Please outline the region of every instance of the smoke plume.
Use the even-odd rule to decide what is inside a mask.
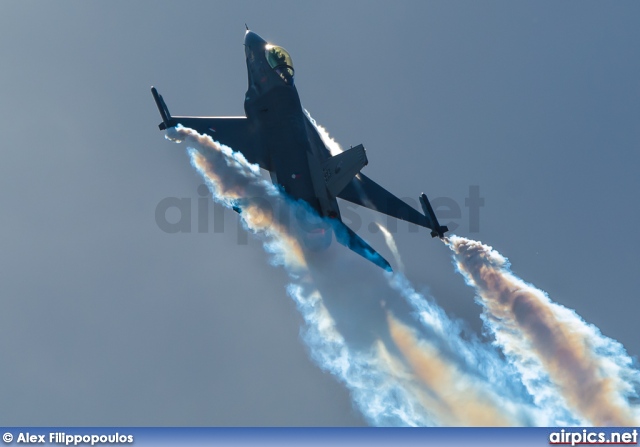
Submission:
[[[630,426],[639,424],[637,412],[629,403],[629,399],[635,396],[640,377],[637,370],[632,368],[632,360],[619,343],[602,335],[597,328],[584,322],[575,312],[552,302],[545,293],[515,276],[510,270],[508,261],[492,248],[479,242],[455,236],[449,239],[449,246],[453,250],[458,270],[463,274],[468,284],[476,289],[478,300],[483,308],[484,322],[492,332],[505,354],[522,372],[533,395],[543,394],[563,398],[572,409],[590,424],[604,426]],[[545,389],[539,389],[542,382]]]
[[[290,279],[286,289],[305,320],[302,338],[309,348],[310,356],[323,369],[330,372],[349,389],[354,403],[372,426],[490,425],[565,425],[581,423],[631,425],[636,420],[628,400],[639,378],[622,346],[604,337],[569,310],[550,302],[546,295],[510,274],[505,258],[480,243],[452,236],[449,242],[459,270],[476,290],[483,308],[483,318],[497,339],[495,344],[485,342],[465,329],[463,324],[449,318],[432,297],[417,292],[402,273],[387,273],[336,243],[321,253],[307,250],[299,221],[319,219],[306,203],[294,201],[261,177],[258,167],[249,164],[241,154],[181,125],[167,131],[167,138],[186,143],[192,165],[203,177],[216,201],[239,212],[244,227],[262,241],[272,264],[286,269]],[[391,234],[379,225],[398,266],[403,264]],[[334,154],[342,150],[319,125],[319,133]]]

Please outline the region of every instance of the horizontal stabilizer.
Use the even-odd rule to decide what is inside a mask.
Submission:
[[[380,267],[389,272],[392,272],[390,264],[366,242],[342,222],[338,220],[332,220],[332,223],[335,235],[338,242],[348,248]]]
[[[332,197],[337,197],[338,195],[361,169],[368,164],[365,150],[362,144],[359,145],[332,157],[324,161],[322,165],[323,174],[326,185]]]

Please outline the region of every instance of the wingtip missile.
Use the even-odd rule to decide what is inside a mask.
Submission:
[[[423,192],[419,198],[424,213],[429,221],[431,230],[431,236],[434,237],[444,238],[444,233],[449,231],[448,227],[444,225],[440,225],[435,214],[433,209],[426,195]]]
[[[159,130],[164,130],[171,127],[170,122],[171,116],[165,103],[162,97],[154,86],[152,86],[151,89],[152,94],[163,121],[159,126]]]

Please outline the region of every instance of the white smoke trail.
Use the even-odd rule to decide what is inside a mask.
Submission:
[[[459,366],[442,352],[435,342],[420,339],[418,333],[388,314],[391,337],[409,365],[412,372],[428,392],[419,394],[427,407],[431,409],[444,426],[506,426],[521,425],[522,421],[519,417],[520,409],[502,396],[497,396],[490,385],[482,382]]]
[[[349,348],[342,335],[337,331],[332,319],[323,305],[320,293],[308,281],[293,283],[288,286],[288,294],[293,297],[307,324],[303,337],[308,346],[312,348],[311,355],[318,365],[341,379],[350,390],[355,403],[370,423],[376,426],[423,426],[432,425],[430,418],[414,397],[408,392],[407,388],[394,374],[392,360],[381,355],[380,348],[366,352],[355,352]]]
[[[367,350],[353,351],[336,328],[335,323],[324,305],[322,296],[315,286],[307,268],[304,248],[298,241],[299,231],[289,217],[298,212],[306,212],[304,204],[293,202],[280,193],[274,186],[260,177],[256,167],[249,165],[242,155],[190,129],[179,126],[167,133],[167,138],[177,142],[186,141],[192,164],[205,180],[216,200],[229,207],[239,207],[245,226],[262,240],[267,251],[273,254],[272,263],[285,267],[293,282],[286,289],[295,301],[307,324],[303,337],[310,349],[312,357],[324,369],[335,375],[349,388],[356,404],[370,424],[380,426],[418,426],[433,425],[433,421],[419,403],[390,371],[392,366],[380,353],[380,349],[374,346]]]
[[[561,425],[576,425],[581,421],[575,418],[562,402],[545,402],[545,405],[534,405],[535,400],[522,385],[523,380],[519,371],[501,357],[498,351],[491,346],[481,342],[477,337],[465,330],[464,323],[450,319],[428,294],[418,293],[405,276],[400,273],[386,275],[390,287],[406,300],[413,310],[414,314],[422,326],[433,346],[424,346],[428,342],[422,341],[422,350],[430,352],[432,361],[437,359],[434,353],[448,357],[448,362],[440,369],[447,370],[447,377],[457,376],[457,384],[473,383],[475,387],[466,390],[467,401],[478,402],[471,395],[480,395],[492,402],[501,402],[503,415],[511,416],[511,425],[534,425],[538,426]],[[385,237],[385,241],[396,258],[400,257],[393,235],[383,225],[378,224]],[[469,421],[467,425],[475,425],[483,420],[479,418]],[[477,417],[489,412],[492,408],[485,408],[484,413],[476,412]],[[474,411],[473,407],[467,407],[468,411]]]
[[[464,334],[460,324],[449,319],[441,308],[436,305],[433,298],[417,293],[406,278],[401,274],[385,275],[391,290],[385,291],[378,286],[375,291],[382,301],[396,298],[391,292],[395,290],[409,304],[427,332],[427,338],[435,342],[434,347],[421,346],[422,351],[428,350],[432,356],[437,355],[448,356],[446,363],[450,370],[455,367],[451,365],[456,362],[460,370],[473,377],[479,393],[485,395],[492,394],[484,390],[491,388],[501,391],[500,396],[505,403],[505,411],[513,415],[511,422],[517,425],[567,425],[580,423],[561,402],[546,402],[544,407],[527,406],[535,401],[521,385],[522,381],[519,372],[500,357],[497,351],[479,342],[475,337]],[[402,272],[404,268],[400,255],[392,235],[382,224],[376,223],[394,257],[397,271]],[[331,138],[326,130],[317,124],[305,110],[308,117],[333,156],[343,151],[336,141]],[[350,277],[361,284],[371,282],[368,272],[357,273],[350,269]],[[460,423],[461,418],[454,422],[445,414],[434,415],[434,419],[441,422]],[[393,319],[389,319],[391,331],[399,334],[398,324],[394,325]],[[479,422],[467,418],[466,422],[474,426]],[[336,295],[341,290],[332,290],[331,295]],[[412,340],[405,332],[404,340]],[[444,387],[441,382],[437,387]],[[451,391],[446,389],[445,394]]]
[[[176,140],[186,140],[193,166],[202,174],[217,200],[229,206],[239,207],[246,227],[262,239],[268,251],[274,255],[273,262],[285,266],[293,280],[286,290],[296,303],[307,324],[303,337],[310,349],[313,359],[323,368],[338,377],[350,390],[355,403],[369,422],[376,426],[475,425],[490,423],[497,425],[523,424],[523,420],[509,416],[500,415],[496,397],[475,388],[475,378],[453,373],[457,368],[446,355],[427,342],[419,342],[412,330],[398,320],[389,318],[386,325],[376,325],[375,318],[364,319],[362,330],[374,333],[373,342],[360,345],[348,342],[337,328],[335,320],[325,305],[326,301],[317,287],[324,285],[319,276],[329,270],[330,283],[337,283],[339,289],[323,287],[331,292],[334,301],[346,301],[350,286],[363,290],[361,279],[374,271],[383,283],[382,271],[362,260],[362,268],[350,269],[348,279],[335,281],[339,274],[333,269],[346,270],[333,258],[330,269],[319,267],[322,256],[309,255],[299,241],[296,229],[285,216],[292,215],[291,209],[302,205],[288,200],[272,185],[261,178],[242,156],[189,129],[179,127],[169,137]],[[400,359],[389,350],[382,338],[385,332],[391,332],[391,349],[398,350]],[[393,299],[392,289],[380,294],[380,288],[374,288],[372,295]],[[461,383],[465,383],[466,395],[475,402],[462,406],[465,394],[460,393]],[[347,312],[349,323],[357,319],[357,312]],[[426,380],[428,371],[438,373],[436,380]],[[356,256],[340,247],[341,252]],[[380,308],[384,323],[386,313]],[[309,260],[314,271],[309,270]]]
[[[401,273],[404,271],[404,266],[396,244],[394,239],[392,235],[385,226],[378,222],[375,222],[376,225],[383,235],[385,242],[392,253],[396,266],[395,271]]]
[[[239,207],[245,227],[262,240],[267,251],[272,254],[271,263],[284,266],[292,279],[287,289],[305,319],[306,327],[303,336],[317,365],[337,376],[350,390],[355,403],[370,424],[375,425],[562,425],[577,424],[583,421],[569,410],[562,399],[550,399],[553,387],[535,357],[522,355],[516,359],[505,343],[499,344],[516,367],[505,362],[495,349],[466,334],[458,323],[450,320],[431,298],[418,293],[402,274],[386,274],[342,247],[332,247],[325,253],[308,253],[300,242],[301,230],[290,217],[298,213],[312,214],[304,203],[293,202],[260,176],[258,167],[248,164],[242,155],[216,143],[190,129],[179,127],[168,132],[167,138],[186,141],[193,166],[203,175],[215,199],[229,207]],[[383,232],[397,263],[402,264],[392,236]],[[419,331],[408,324],[416,316],[423,326]],[[330,140],[334,151],[340,150],[336,143]],[[330,139],[325,131],[320,133],[324,139]]]
[[[503,358],[492,346],[482,342],[465,328],[463,323],[449,319],[442,309],[432,299],[416,291],[404,275],[398,274],[389,277],[389,283],[411,306],[416,317],[423,326],[424,339],[429,340],[433,347],[425,349],[432,353],[437,351],[440,357],[448,359],[448,368],[459,377],[459,383],[473,383],[474,393],[486,397],[492,403],[500,402],[504,415],[511,415],[511,425],[526,426],[577,425],[581,421],[573,417],[571,412],[561,401],[548,402],[541,406],[524,386],[521,373]],[[471,401],[471,395],[467,395]]]
[[[321,264],[308,257],[309,269],[314,272],[314,284],[322,291],[326,303],[337,322],[349,326],[345,330],[352,343],[355,338],[365,338],[361,345],[372,343],[386,351],[384,356],[389,371],[407,392],[416,397],[435,425],[549,425],[551,418],[545,417],[543,412],[533,406],[531,398],[519,383],[515,373],[510,377],[504,372],[510,369],[495,356],[495,350],[485,350],[478,344],[479,349],[474,358],[477,364],[464,358],[451,346],[465,343],[455,329],[455,324],[442,312],[431,311],[432,324],[420,330],[411,327],[415,311],[407,307],[402,295],[397,293],[388,283],[398,280],[398,275],[388,274],[365,262],[358,263],[359,258],[348,259],[357,256],[343,250],[341,259],[331,258],[329,263]],[[493,359],[503,367],[494,369],[497,377],[490,378],[481,371]],[[349,269],[344,269],[343,260],[349,261]],[[409,289],[408,283],[402,283],[403,290]],[[368,339],[366,334],[376,334]]]
[[[476,289],[479,303],[483,306],[483,319],[507,357],[519,368],[531,393],[538,398],[538,405],[544,405],[562,396],[569,406],[590,424],[605,426],[632,426],[640,423],[640,410],[629,402],[631,398],[637,397],[637,388],[640,384],[640,374],[621,344],[602,335],[597,328],[584,322],[575,312],[552,302],[545,293],[515,276],[510,270],[508,261],[491,247],[476,241],[454,236],[449,239],[448,243],[453,252],[457,267],[469,285]]]

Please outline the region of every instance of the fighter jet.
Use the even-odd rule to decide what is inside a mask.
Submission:
[[[449,228],[439,224],[431,205],[424,192],[419,198],[424,214],[419,212],[363,174],[361,170],[368,164],[365,148],[360,144],[341,153],[332,155],[313,122],[302,106],[295,82],[295,74],[291,56],[283,47],[271,44],[247,28],[244,41],[248,79],[248,88],[244,101],[245,116],[230,117],[224,116],[172,116],[162,97],[153,86],[151,90],[162,119],[159,127],[161,131],[180,125],[211,136],[214,140],[242,153],[248,161],[269,172],[273,183],[294,200],[304,200],[328,225],[307,225],[305,242],[314,247],[326,247],[331,243],[331,229],[338,242],[386,270],[391,271],[389,263],[342,221],[337,198],[348,201],[432,230],[430,236],[443,238]],[[235,210],[241,213],[241,205]]]

